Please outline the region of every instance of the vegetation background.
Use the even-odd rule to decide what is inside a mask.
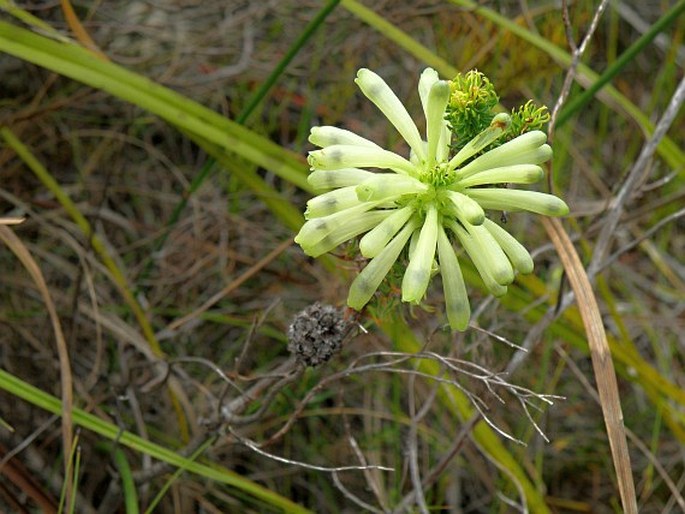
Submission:
[[[0,216],[27,218],[22,224],[1,228],[0,264],[0,509],[9,512],[355,512],[621,512],[619,492],[585,334],[576,306],[557,312],[554,307],[568,290],[560,260],[537,216],[510,213],[507,226],[532,251],[537,265],[533,276],[520,277],[504,299],[488,298],[466,267],[475,318],[464,334],[445,331],[439,288],[430,289],[425,309],[409,309],[391,302],[357,318],[341,352],[323,366],[305,370],[289,356],[286,331],[298,312],[316,302],[342,307],[349,282],[360,265],[354,258],[310,260],[291,241],[306,199],[306,139],[311,125],[327,124],[347,128],[401,152],[400,138],[352,83],[357,69],[365,66],[382,75],[414,114],[421,112],[416,88],[419,73],[430,64],[444,76],[476,68],[491,78],[508,109],[531,98],[552,108],[563,92],[573,41],[580,44],[598,10],[598,2],[580,0],[569,5],[566,20],[557,2],[532,0],[470,1],[358,2],[201,0],[12,3],[0,1]],[[684,115],[682,109],[626,199],[611,248],[615,258],[604,262],[593,282],[618,376],[640,513],[685,512],[685,346]],[[563,225],[587,265],[619,192],[683,76],[685,61],[683,1],[609,2],[588,45],[554,132],[553,188],[573,210]],[[581,104],[573,103],[600,74],[612,84]],[[109,65],[107,60],[181,94],[183,100]],[[656,25],[658,34],[632,54],[629,50]],[[79,53],[65,37],[93,50]],[[222,115],[212,117],[189,100]],[[271,75],[274,86],[258,96]],[[291,48],[295,57],[279,70]]]

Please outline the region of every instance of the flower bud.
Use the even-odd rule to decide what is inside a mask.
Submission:
[[[364,95],[376,105],[390,122],[391,122],[421,160],[425,160],[425,152],[423,146],[421,137],[415,124],[404,106],[387,84],[380,76],[370,70],[363,68],[358,71],[355,81]]]

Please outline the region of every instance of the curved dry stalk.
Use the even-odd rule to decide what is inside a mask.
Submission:
[[[428,396],[423,402],[420,409],[416,413],[416,406],[415,385],[416,375],[410,378],[409,394],[408,398],[409,402],[410,418],[409,432],[407,440],[407,459],[409,462],[409,469],[414,495],[416,505],[422,514],[428,514],[429,511],[425,496],[423,483],[419,468],[419,457],[418,440],[419,423],[430,411],[435,401],[438,390],[437,384],[432,388]]]
[[[363,472],[368,488],[374,495],[380,509],[371,508],[370,511],[375,512],[388,512],[388,499],[384,493],[383,488],[376,474],[368,470],[364,470]],[[352,451],[361,465],[366,465],[367,461],[366,457],[352,432],[352,426],[348,414],[344,408],[341,411],[343,423],[343,429],[349,445]],[[367,505],[365,502],[349,492],[340,481],[336,473],[332,473],[332,477],[335,485],[340,489],[342,493],[348,497],[355,503],[361,506]],[[341,384],[338,393],[338,401],[340,405],[344,404],[343,400],[346,396],[346,391],[345,384]]]
[[[578,305],[588,339],[592,363],[612,454],[624,510],[628,514],[637,514],[637,502],[621,407],[615,370],[598,305],[587,274],[584,269],[577,253],[560,222],[554,219],[542,218],[543,223],[560,256],[569,281],[578,301]]]
[[[73,402],[73,382],[68,349],[57,311],[46,282],[38,265],[22,241],[4,223],[0,228],[0,239],[16,256],[28,272],[38,288],[45,304],[53,329],[59,362],[60,370],[62,406],[62,433],[64,457],[65,503],[65,508],[68,512],[74,500],[72,484],[73,476],[71,472],[71,462],[68,456],[72,454],[72,446],[74,441],[72,416]]]

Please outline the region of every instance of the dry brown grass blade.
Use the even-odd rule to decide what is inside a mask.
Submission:
[[[637,514],[638,510],[635,490],[616,376],[609,346],[596,299],[586,272],[571,241],[559,220],[543,217],[543,224],[560,257],[570,284],[575,294],[587,337],[598,391],[617,477],[623,507],[626,514]]]
[[[71,465],[69,457],[72,453],[73,433],[72,411],[73,401],[73,383],[68,350],[57,311],[51,297],[47,284],[39,267],[27,248],[16,234],[5,225],[0,224],[0,239],[16,256],[29,273],[41,294],[50,318],[55,338],[60,368],[62,408],[61,416],[64,459],[64,475],[66,496],[65,509],[68,513],[73,498],[71,498],[72,489],[71,484],[72,480]]]
[[[2,217],[4,218],[0,218],[0,225],[15,225],[20,224],[26,219],[22,217]]]
[[[53,499],[34,478],[32,474],[15,458],[6,459],[8,453],[5,447],[0,444],[0,455],[5,464],[2,468],[2,474],[20,490],[24,494],[33,500],[43,514],[56,514],[58,510],[56,503]],[[9,505],[17,512],[28,512],[18,503],[15,505]],[[6,490],[3,496],[3,500],[8,503],[12,498]]]
[[[83,26],[75,12],[69,0],[61,0],[60,2],[66,21],[78,41],[91,51],[98,57],[104,60],[110,60],[100,49]]]

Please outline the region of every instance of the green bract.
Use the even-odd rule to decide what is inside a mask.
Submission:
[[[507,188],[502,184],[527,184],[539,181],[545,174],[539,165],[551,158],[552,150],[546,143],[546,135],[538,130],[530,131],[488,151],[484,151],[505,134],[510,126],[512,117],[503,113],[492,116],[489,126],[460,146],[456,155],[451,155],[452,134],[445,116],[450,94],[450,83],[439,79],[436,71],[428,68],[421,75],[418,88],[426,120],[426,137],[424,141],[406,109],[382,78],[368,69],[360,69],[355,81],[365,95],[380,109],[409,145],[411,154],[405,158],[349,131],[329,126],[312,128],[310,141],[322,149],[310,152],[308,161],[313,171],[309,177],[311,186],[326,191],[309,201],[305,215],[308,220],[294,239],[307,254],[316,257],[333,249],[339,244],[364,234],[359,243],[362,256],[372,259],[351,285],[348,300],[349,307],[361,310],[371,298],[406,246],[410,246],[409,261],[401,285],[402,301],[421,303],[434,272],[436,257],[442,279],[448,322],[453,329],[464,330],[469,322],[470,308],[454,244],[459,243],[470,257],[489,291],[498,296],[505,293],[516,272],[531,273],[533,261],[526,249],[500,226],[485,217],[484,210],[525,210],[551,216],[568,214],[568,206],[560,199],[550,194]],[[371,172],[359,168],[377,168],[386,172]]]

